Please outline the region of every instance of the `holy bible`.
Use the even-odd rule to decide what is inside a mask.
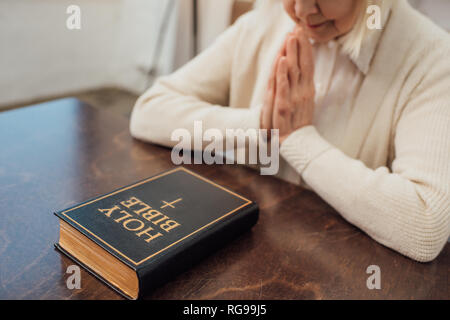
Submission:
[[[55,247],[72,259],[109,286],[129,299],[137,299],[156,287],[161,285],[253,226],[258,220],[258,206],[253,202],[201,176],[182,167],[174,169],[122,188],[72,207],[54,214],[60,218],[60,238]]]

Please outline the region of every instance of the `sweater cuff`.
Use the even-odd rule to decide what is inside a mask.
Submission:
[[[332,148],[332,145],[327,142],[318,132],[314,126],[306,126],[290,134],[282,144],[280,148],[280,155],[300,174],[302,174],[309,164],[315,159],[328,150]]]

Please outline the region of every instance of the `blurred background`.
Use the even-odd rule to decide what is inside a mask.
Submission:
[[[137,97],[149,87],[158,76],[170,73],[187,62],[213,42],[215,38],[241,15],[252,8],[254,0],[38,0],[0,0],[0,111],[63,97],[74,96],[98,108],[107,109],[120,114],[129,115]],[[412,4],[450,32],[450,0],[409,0]],[[68,30],[66,23],[71,14],[67,13],[67,8],[73,4],[80,8],[80,29]]]

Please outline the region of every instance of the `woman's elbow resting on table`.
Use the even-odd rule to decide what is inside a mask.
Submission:
[[[416,240],[417,242],[417,260],[421,262],[430,262],[436,258],[440,253],[450,238],[450,190],[443,185],[443,191],[435,191],[428,198],[433,200],[426,202],[422,212],[423,212],[423,224]]]
[[[152,137],[152,130],[147,130],[147,126],[145,122],[146,122],[144,116],[141,109],[145,107],[140,103],[139,99],[133,109],[131,116],[129,129],[132,136],[137,139],[142,140],[148,141],[152,141],[154,137]]]
[[[363,224],[363,230],[376,240],[381,243],[401,253],[410,258],[419,262],[430,262],[437,258],[440,253],[445,246],[450,236],[450,195],[443,192],[429,190],[416,193],[414,197],[403,198],[399,196],[394,196],[393,199],[398,197],[399,201],[404,203],[400,206],[392,206],[388,203],[376,203],[376,209],[370,205],[366,208],[373,213],[370,214],[380,217],[379,225]],[[373,221],[377,220],[376,216]],[[424,195],[425,192],[429,194]]]
[[[164,114],[161,114],[161,108],[169,108],[161,101],[157,98],[166,96],[157,83],[141,96],[139,98],[136,102],[131,114],[129,127],[131,135],[135,138],[141,140],[166,146],[169,146],[170,142],[170,134],[167,133],[171,130],[170,129],[167,123],[168,122]]]
[[[408,251],[404,254],[417,261],[422,262],[430,262],[436,259],[446,244],[449,238],[448,217],[444,217],[444,224],[446,219],[447,232],[442,232],[443,214],[448,216],[448,212],[443,213],[435,211],[436,212],[424,212],[424,223],[418,233],[406,243]]]

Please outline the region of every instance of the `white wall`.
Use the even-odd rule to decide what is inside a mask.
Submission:
[[[109,74],[105,71],[112,60],[111,54],[114,50],[113,35],[117,33],[118,21],[117,11],[101,3],[92,6],[88,1],[80,1],[83,6],[82,15],[82,23],[83,29],[79,31],[69,31],[66,27],[66,8],[69,1],[43,1],[35,2],[31,0],[1,0],[0,5],[0,42],[2,46],[0,53],[0,94],[1,104],[15,103],[33,97],[51,95],[64,90],[72,90],[77,88],[95,86],[108,80]],[[120,0],[111,0],[115,8],[119,7]],[[102,10],[102,14],[94,15]]]
[[[152,63],[164,10],[170,2],[169,0],[104,0],[98,1],[84,0],[0,0],[0,42],[2,46],[0,53],[0,106],[15,104],[100,87],[110,86],[123,87],[138,92],[143,90],[147,83],[147,73]],[[192,23],[176,17],[184,14],[183,5],[186,1],[174,0],[175,8],[172,12],[167,31],[162,59],[158,68],[158,72],[169,72],[184,59],[189,59],[192,55],[188,45],[181,48],[177,45],[177,35],[181,36],[187,43],[192,33],[189,25],[181,25]],[[67,30],[66,25],[66,7],[71,4],[79,5],[81,9],[81,30]]]
[[[102,87],[121,87],[140,94],[152,82],[147,73],[154,64],[156,68],[156,75],[166,74],[176,69],[191,59],[194,55],[193,16],[192,0],[0,0],[0,42],[2,46],[0,53],[0,107],[24,103],[29,101],[49,98]],[[232,0],[199,0],[199,23],[201,27],[198,37],[199,48],[203,50],[227,27],[230,20]],[[67,30],[66,21],[69,16],[66,12],[67,7],[74,4],[81,8],[81,30]],[[162,40],[160,59],[154,61],[158,40]],[[164,21],[164,14],[171,3],[173,4],[169,19]],[[163,21],[166,27],[162,39],[159,38]]]
[[[448,31],[450,31],[450,0],[408,0],[411,4],[423,13],[431,18],[435,22]]]

